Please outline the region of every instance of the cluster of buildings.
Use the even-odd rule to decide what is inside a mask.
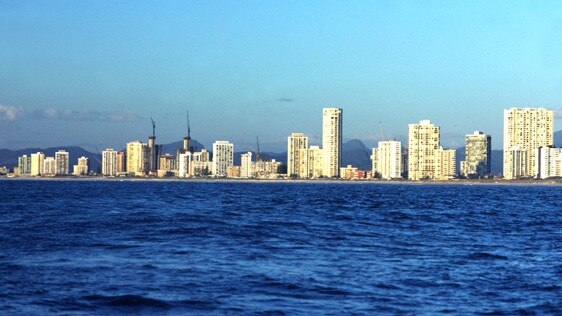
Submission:
[[[110,147],[102,152],[102,176],[136,176],[175,177],[184,178],[212,176],[222,178],[226,177],[235,178],[277,178],[282,164],[274,160],[260,159],[253,161],[251,151],[241,155],[242,166],[234,166],[234,145],[227,141],[217,141],[213,143],[212,154],[205,149],[197,151],[190,144],[191,138],[189,134],[183,138],[182,148],[178,148],[175,155],[167,153],[162,155],[162,146],[155,144],[155,134],[153,129],[153,134],[149,137],[148,144],[137,141],[127,143],[125,152],[118,152]]]
[[[76,165],[73,165],[72,174],[70,171],[70,164],[69,153],[63,150],[60,150],[55,153],[54,157],[46,157],[44,153],[41,152],[33,153],[29,155],[23,155],[18,158],[18,166],[14,168],[14,174],[18,175],[39,176],[58,176],[77,175],[75,176],[87,175],[89,171],[89,166],[88,157],[79,157]]]
[[[378,178],[382,179],[445,180],[458,178],[491,178],[491,136],[478,130],[465,136],[465,159],[461,162],[457,173],[456,150],[442,147],[440,142],[441,130],[427,119],[408,126],[408,138],[406,148],[398,140],[381,140],[371,154],[371,170],[362,170],[350,165],[342,168],[342,120],[343,110],[339,108],[324,108],[322,115],[322,146],[309,146],[309,138],[302,133],[293,133],[288,137],[286,166],[273,159],[264,159],[257,153],[248,152],[241,155],[240,166],[234,166],[234,145],[226,140],[213,142],[211,153],[204,149],[197,151],[189,145],[191,140],[188,120],[188,133],[183,139],[182,147],[177,149],[175,154],[163,153],[161,145],[156,145],[155,124],[147,143],[137,141],[127,142],[125,151],[119,151],[109,148],[102,152],[101,171],[102,176],[140,176],[189,178],[194,177],[259,178],[291,178],[305,179],[328,178],[361,179]],[[562,177],[562,148],[554,148],[553,132],[554,112],[543,108],[511,108],[504,111],[503,178],[508,179]],[[89,175],[88,158],[80,157],[71,174],[68,151],[60,150],[52,157],[46,157],[42,152],[20,156],[14,174],[37,176]]]
[[[327,178],[339,178],[341,174],[342,144],[342,120],[343,110],[340,108],[323,108],[322,135],[322,149],[318,146],[309,146],[308,137],[301,133],[293,133],[288,137],[287,160],[287,176],[291,178],[311,179],[324,177]]]

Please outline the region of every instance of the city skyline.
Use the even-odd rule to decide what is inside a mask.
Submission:
[[[16,149],[76,145],[89,149],[121,146],[132,139],[144,139],[150,129],[149,117],[154,117],[158,125],[157,134],[160,144],[181,140],[186,130],[183,113],[189,108],[192,117],[193,137],[209,148],[216,139],[228,139],[242,150],[258,136],[265,151],[279,151],[286,146],[285,139],[291,132],[300,131],[307,135],[311,145],[322,145],[321,122],[315,119],[317,108],[335,106],[347,109],[343,140],[360,139],[373,148],[379,140],[377,122],[383,122],[387,136],[406,141],[407,131],[402,127],[425,118],[442,127],[442,146],[453,148],[463,147],[465,134],[475,130],[485,131],[492,136],[494,149],[502,149],[502,109],[514,107],[542,107],[555,110],[555,120],[560,117],[562,106],[562,65],[556,55],[562,46],[558,3],[488,2],[453,3],[379,2],[235,3],[205,2],[127,3],[62,1],[53,3],[31,2],[0,2],[0,40],[5,48],[0,55],[0,121],[0,148]]]

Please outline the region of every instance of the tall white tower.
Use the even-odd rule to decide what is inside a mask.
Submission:
[[[324,161],[323,176],[328,177],[339,177],[342,153],[342,114],[343,110],[340,108],[323,108],[323,124],[322,145],[324,153]]]
[[[217,141],[213,143],[213,151],[212,172],[215,177],[227,177],[227,169],[229,166],[233,166],[233,157],[234,153],[233,144],[227,141]]]
[[[504,153],[503,170],[503,175],[505,179],[513,179],[519,177],[526,177],[535,176],[535,163],[536,149],[540,147],[553,145],[553,130],[554,116],[553,111],[542,108],[512,108],[504,110],[504,142],[503,149]]]
[[[292,176],[299,176],[299,170],[301,162],[300,159],[299,150],[306,150],[308,147],[308,138],[302,133],[292,133],[288,138],[288,145],[287,156],[288,154],[287,163],[287,176],[291,177]]]

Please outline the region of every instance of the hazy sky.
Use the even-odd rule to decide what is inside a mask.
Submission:
[[[464,135],[474,130],[481,130],[492,135],[494,148],[502,147],[503,108],[528,106],[562,109],[562,2],[558,1],[293,1],[56,1],[0,1],[0,148],[45,147],[59,145],[81,145],[89,148],[110,146],[122,149],[129,140],[145,140],[151,131],[150,116],[157,122],[157,142],[164,143],[180,140],[186,132],[185,111],[190,110],[192,137],[209,147],[214,140],[231,140],[241,151],[259,135],[263,151],[284,150],[290,132],[305,132],[313,144],[320,144],[322,107],[342,107],[344,111],[344,140],[359,138],[371,146],[380,137],[379,121],[383,122],[385,136],[405,140],[408,124],[427,118],[441,127],[443,146],[463,147]],[[558,119],[554,130],[562,129]]]

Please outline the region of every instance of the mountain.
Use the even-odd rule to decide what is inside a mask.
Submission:
[[[63,150],[69,152],[69,158],[70,170],[72,173],[72,166],[76,164],[79,157],[85,156],[89,159],[90,169],[96,171],[101,168],[101,155],[90,152],[78,146],[60,146],[62,147],[39,148],[29,148],[17,150],[0,149],[0,166],[6,166],[10,169],[17,166],[19,157],[23,155],[29,155],[33,153],[42,152],[44,153],[46,157],[54,157],[56,151]]]
[[[364,144],[362,141],[355,139],[345,142],[342,146],[342,166],[351,165],[360,169],[361,170],[371,170],[371,162],[370,158],[371,152]]]

